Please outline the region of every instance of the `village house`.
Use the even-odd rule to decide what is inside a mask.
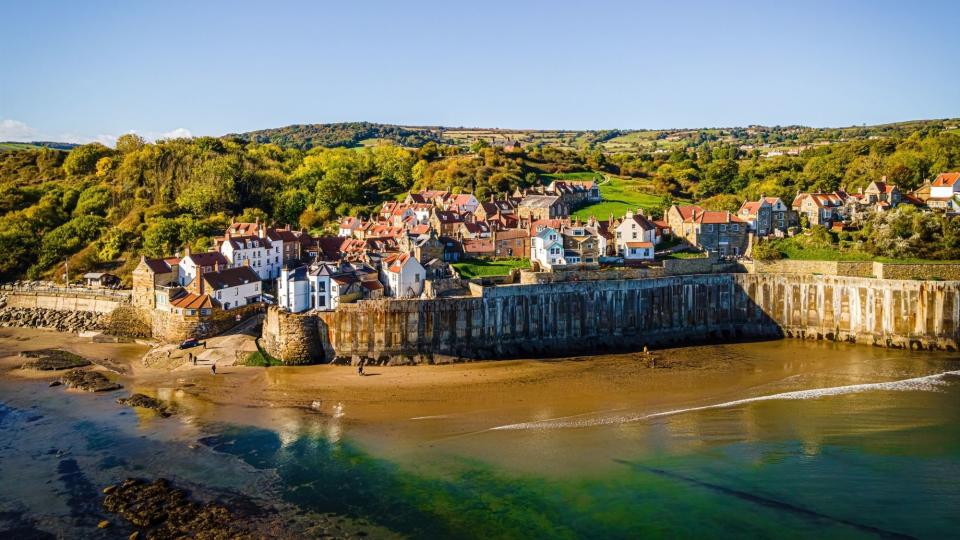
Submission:
[[[601,202],[601,197],[599,187],[596,180],[577,181],[561,180],[554,180],[545,188],[545,193],[561,197],[565,204],[571,207],[590,203]]]
[[[886,203],[886,207],[891,208],[895,208],[901,201],[902,194],[897,186],[886,182],[886,177],[883,177],[881,181],[872,181],[863,192],[864,197],[860,200],[862,204],[878,205],[881,203]]]
[[[339,303],[340,287],[334,287],[333,276],[344,274],[337,263],[319,262],[309,266],[301,265],[294,268],[284,268],[278,281],[278,290],[277,299],[278,305],[282,308],[295,313],[311,310],[333,310]],[[356,279],[358,289],[361,280]]]
[[[720,211],[707,211],[696,205],[684,206],[673,205],[668,211],[668,221],[674,234],[683,238],[689,243],[706,251],[717,253],[721,256],[739,256],[745,254],[750,244],[750,240],[748,223],[730,212]]]
[[[83,274],[82,279],[85,286],[92,289],[115,288],[119,287],[121,282],[120,278],[111,273],[101,272],[91,272]]]
[[[545,271],[550,271],[556,266],[562,266],[567,264],[564,255],[564,246],[563,239],[559,231],[552,227],[546,226],[541,228],[536,234],[531,237],[531,250],[530,257],[531,263]]]
[[[600,243],[595,230],[587,228],[578,219],[575,223],[562,227],[560,232],[563,238],[564,258],[568,264],[595,265],[599,263],[599,258],[601,254]]]
[[[526,195],[521,201],[516,211],[517,216],[530,222],[545,219],[561,218],[569,216],[569,208],[559,196],[551,195]]]
[[[960,172],[949,172],[939,174],[930,186],[930,195],[926,202],[928,207],[932,209],[944,210],[950,212],[960,212]]]
[[[426,271],[416,258],[407,253],[394,253],[386,256],[382,259],[381,272],[381,278],[387,295],[400,298],[419,297],[423,290],[424,281],[426,277]]]
[[[354,231],[355,231],[363,226],[363,222],[360,218],[352,216],[344,216],[338,222],[338,236],[348,238],[354,236]]]
[[[474,213],[477,221],[486,221],[492,219],[500,215],[510,215],[515,214],[516,208],[515,200],[508,198],[496,200],[491,194],[491,199],[487,202],[480,203]]]
[[[646,218],[642,209],[638,209],[636,213],[632,211],[627,211],[622,222],[620,222],[616,225],[614,230],[615,234],[616,250],[618,255],[626,258],[629,248],[628,243],[649,243],[652,245],[658,244],[657,227],[650,220]]]
[[[498,257],[526,257],[530,252],[530,233],[525,229],[506,229],[504,230],[494,230],[493,235],[493,256]]]
[[[465,221],[461,214],[454,212],[435,208],[430,218],[430,226],[441,236],[459,237],[460,225]]]
[[[258,220],[251,222],[233,222],[224,234],[235,237],[248,236],[257,236],[271,245],[272,250],[266,254],[268,260],[267,264],[271,264],[271,279],[276,277],[282,264],[300,260],[304,258],[313,243],[313,239],[303,230],[294,230],[288,225],[281,227],[270,227]],[[218,246],[224,239],[217,239]]]
[[[268,239],[253,235],[235,236],[228,230],[225,237],[219,243],[220,252],[233,267],[248,266],[254,270],[263,281],[273,279],[279,275],[279,270],[282,266],[280,246],[274,246]]]
[[[159,258],[151,259],[141,256],[139,264],[135,267],[132,273],[132,302],[134,306],[147,309],[155,309],[161,304],[165,304],[169,294],[165,293],[165,289],[180,288],[179,273],[179,258]]]
[[[737,216],[748,224],[750,232],[761,237],[772,235],[784,235],[789,227],[797,225],[796,213],[792,210],[778,197],[766,197],[762,195],[758,201],[745,201],[737,212]]]
[[[845,192],[838,191],[831,193],[798,193],[792,204],[791,209],[801,215],[806,217],[809,226],[819,225],[830,227],[834,222],[843,220],[844,207],[848,197]]]
[[[451,194],[444,198],[443,203],[443,209],[461,214],[466,213],[474,213],[479,206],[479,202],[473,194],[465,194]]]
[[[492,234],[490,226],[486,222],[480,221],[475,221],[473,222],[464,222],[460,224],[458,231],[458,237],[465,240],[468,239],[481,239],[490,238]]]
[[[493,240],[489,238],[482,239],[478,238],[476,239],[464,239],[461,241],[462,253],[465,258],[482,258],[494,256],[495,250],[495,246]]]
[[[231,268],[221,268],[217,266],[213,272],[200,272],[197,277],[186,287],[188,291],[199,296],[206,294],[215,300],[216,304],[224,310],[228,310],[241,307],[262,301],[261,281],[259,275],[247,266]]]
[[[223,255],[216,251],[192,253],[188,246],[185,250],[185,255],[179,259],[177,263],[179,270],[177,277],[179,285],[184,286],[191,282],[200,272],[213,272],[215,267],[227,268],[231,265],[230,261]]]

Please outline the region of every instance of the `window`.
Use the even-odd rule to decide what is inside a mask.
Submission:
[[[713,230],[713,226],[712,224],[708,224],[706,229],[708,232],[712,232]]]
[[[739,225],[737,224],[732,224],[731,226],[731,230],[735,232],[738,231],[739,231]]]
[[[419,273],[414,273],[415,283],[420,283],[420,277]]]
[[[201,311],[201,315],[207,316],[211,314],[212,310],[209,308],[202,308]]]
[[[632,232],[632,239],[636,239],[637,238],[637,234],[636,232]]]
[[[192,309],[188,309],[187,311],[187,315],[190,316],[191,316],[195,315],[196,311],[197,310]]]
[[[720,226],[720,230],[721,232],[725,232],[727,229],[727,225],[725,224],[721,224]]]
[[[317,298],[317,305],[320,307],[325,307],[325,297],[326,296],[322,295]]]

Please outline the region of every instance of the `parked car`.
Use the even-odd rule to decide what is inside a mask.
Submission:
[[[190,338],[185,340],[179,345],[179,349],[185,349],[195,347],[200,344],[198,339],[194,338]]]

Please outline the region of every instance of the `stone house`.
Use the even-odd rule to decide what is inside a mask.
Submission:
[[[526,220],[529,222],[545,219],[563,218],[569,216],[569,207],[559,196],[551,195],[526,195],[521,201],[516,212],[519,218]]]
[[[169,298],[169,294],[163,293],[163,289],[180,288],[179,273],[179,258],[161,258],[151,259],[141,256],[139,264],[135,267],[132,273],[132,302],[134,306],[146,309],[155,309],[158,305],[158,299],[164,299]]]
[[[548,194],[560,196],[568,206],[576,206],[593,203],[601,201],[601,197],[599,187],[596,180],[574,181],[554,180],[546,187],[545,192]]]
[[[778,197],[766,197],[762,195],[758,201],[745,201],[737,212],[737,216],[748,224],[749,230],[754,234],[761,237],[765,237],[773,234],[782,235],[786,233],[788,228],[798,225],[797,214],[791,209]]]
[[[460,226],[464,221],[463,215],[454,212],[435,208],[430,218],[430,226],[441,236],[458,237]]]
[[[504,230],[494,230],[493,235],[494,257],[527,257],[530,252],[530,233],[525,229],[506,229]]]
[[[848,197],[845,192],[838,191],[830,193],[798,193],[790,208],[799,215],[806,216],[810,226],[819,225],[830,227],[834,221],[842,221],[844,209]]]
[[[567,264],[596,265],[602,252],[599,239],[595,229],[586,227],[578,221],[570,225],[562,227],[560,231],[563,239],[564,258]]]
[[[872,181],[863,191],[863,199],[860,201],[865,204],[874,204],[885,203],[890,207],[896,207],[901,201],[902,195],[898,187],[894,184],[890,184],[886,182],[886,177],[883,177],[881,181]]]
[[[750,244],[749,227],[748,223],[732,213],[723,211],[706,211],[698,206],[679,207],[675,205],[668,210],[668,219],[674,234],[683,238],[689,243],[706,251],[717,253],[721,256],[740,256],[746,252]]]

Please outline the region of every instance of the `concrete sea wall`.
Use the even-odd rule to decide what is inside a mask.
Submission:
[[[110,313],[119,306],[129,304],[129,294],[111,291],[95,292],[76,292],[72,291],[64,292],[53,292],[22,290],[6,291],[6,305],[10,307],[23,308],[36,308],[59,311],[86,311],[103,314]]]
[[[335,311],[296,316],[271,308],[264,326],[264,346],[271,355],[301,363],[322,357],[329,362],[355,362],[362,358],[379,363],[421,363],[530,356],[591,353],[703,341],[712,342],[779,336],[846,341],[885,346],[956,350],[960,329],[960,282],[905,281],[831,276],[759,274],[707,274],[648,279],[553,283],[485,288],[477,297],[364,301],[340,307]]]

